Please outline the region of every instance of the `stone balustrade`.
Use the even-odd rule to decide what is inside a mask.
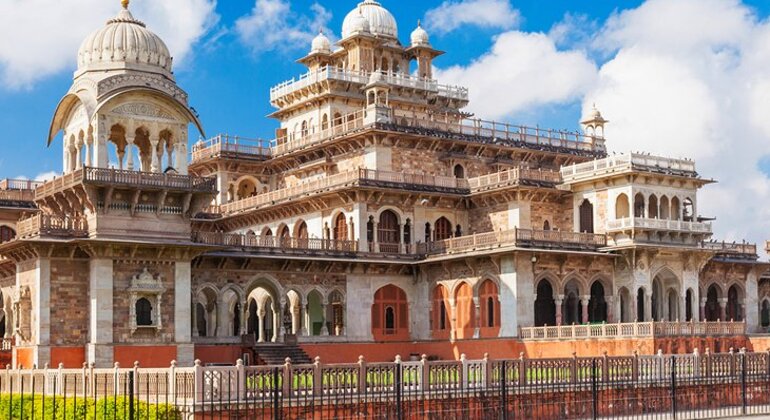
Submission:
[[[37,214],[20,221],[17,226],[17,239],[26,239],[38,237],[73,238],[79,238],[88,237],[88,226],[87,221],[83,218],[62,218],[55,216],[41,214]]]
[[[594,178],[594,177],[603,176],[614,173],[620,173],[634,170],[664,172],[688,173],[693,176],[697,175],[695,163],[692,161],[632,153],[627,153],[619,155],[564,167],[560,170],[562,178],[565,183],[572,183]]]
[[[656,322],[620,323],[558,326],[528,327],[519,327],[519,338],[523,340],[537,341],[596,339],[627,338],[658,337],[699,336],[726,336],[746,334],[746,322],[665,322]]]
[[[30,191],[35,189],[44,183],[43,182],[37,181],[28,180],[10,179],[0,180],[0,190],[4,191],[11,190],[25,190]]]
[[[712,226],[710,223],[694,222],[689,222],[678,220],[657,219],[645,218],[622,218],[614,220],[608,220],[606,226],[608,232],[622,231],[627,230],[652,230],[671,231],[689,233],[712,234]]]
[[[269,157],[272,153],[269,142],[264,140],[243,138],[238,136],[223,135],[219,135],[206,141],[201,141],[192,146],[192,161],[197,162],[219,156],[224,156],[232,158],[242,159],[262,157]]]

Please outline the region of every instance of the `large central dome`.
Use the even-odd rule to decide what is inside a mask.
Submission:
[[[89,35],[81,45],[78,55],[78,72],[93,70],[110,70],[131,69],[164,74],[171,79],[172,59],[170,53],[166,45],[160,37],[148,29],[144,23],[134,18],[128,9],[128,1],[124,0],[122,9],[116,17],[108,21],[106,26]]]
[[[396,21],[393,15],[376,0],[366,0],[358,4],[357,8],[351,11],[346,17],[343,23],[342,33],[342,37],[346,38],[356,32],[354,26],[359,14],[363,16],[368,21],[371,34],[373,35],[394,38],[398,39],[398,30]]]

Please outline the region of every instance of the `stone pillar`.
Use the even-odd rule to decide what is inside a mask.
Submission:
[[[720,316],[719,319],[724,322],[729,320],[726,319],[726,307],[728,300],[727,298],[719,298],[718,300],[720,312]]]
[[[582,296],[580,300],[582,312],[582,322],[584,323],[588,323],[589,321],[589,308],[590,296]]]
[[[281,310],[282,304],[277,304],[273,301],[273,309],[272,307],[273,313],[273,336],[271,340],[273,343],[278,342],[281,336],[282,322]]]
[[[33,300],[32,305],[32,329],[34,333],[36,349],[33,362],[39,367],[51,362],[50,333],[50,327],[51,267],[50,259],[43,257],[39,257],[36,263],[34,285],[31,287]],[[25,366],[27,369],[31,366]]]
[[[232,327],[229,310],[229,306],[226,302],[222,301],[221,297],[217,297],[217,309],[218,313],[217,318],[217,324],[215,334],[218,337],[227,337],[231,336],[233,332]]]
[[[95,127],[95,140],[93,153],[94,155],[94,166],[101,168],[107,168],[109,164],[108,153],[108,149],[107,145],[109,134],[109,130],[101,128]]]
[[[517,337],[519,326],[525,327],[534,325],[533,299],[535,295],[534,286],[534,265],[530,260],[530,256],[520,254],[501,257],[500,264],[500,296],[502,313],[501,337]]]
[[[67,136],[67,132],[65,130],[63,133],[62,151],[63,149],[62,164],[62,169],[65,174],[69,172],[70,164],[70,155],[69,140]]]
[[[83,162],[83,158],[82,154],[83,150],[83,144],[77,140],[76,139],[75,150],[75,158],[76,156],[75,164],[75,168],[73,169],[77,170],[82,169]]]
[[[191,335],[192,327],[191,318],[192,306],[191,263],[188,261],[176,261],[175,266],[174,291],[174,335],[177,346],[177,362],[182,366],[191,366],[194,360],[194,348]]]
[[[85,141],[85,164],[88,168],[92,166],[92,153],[93,139],[93,135],[89,132]]]
[[[373,223],[373,232],[374,248],[374,252],[378,253],[380,252],[379,247],[378,221],[375,220]]]
[[[606,317],[606,323],[614,323],[616,319],[615,308],[615,303],[614,305],[615,297],[613,296],[605,296],[605,301],[607,310]]]
[[[264,343],[265,341],[264,318],[266,314],[266,310],[263,308],[258,308],[257,316],[258,318],[258,343]]]
[[[701,298],[700,300],[699,313],[701,323],[706,321],[705,307],[707,302],[707,298]]]
[[[113,348],[113,289],[113,260],[105,258],[94,258],[89,261],[89,272],[90,324],[89,329],[90,336],[87,361],[100,368],[112,367],[114,361]]]
[[[562,308],[564,297],[564,295],[558,295],[556,299],[554,300],[555,302],[555,310],[556,314],[555,317],[556,325],[561,327],[563,320]]]
[[[175,157],[176,157],[174,166],[178,173],[182,175],[188,175],[188,169],[187,150],[186,145],[180,142],[175,145]]]
[[[321,306],[321,320],[322,324],[321,333],[322,336],[327,336],[329,335],[329,331],[327,325],[327,314],[326,312],[328,304],[326,302],[322,302],[320,306]]]
[[[133,153],[135,138],[134,136],[126,136],[126,140],[127,142],[126,146],[127,158],[127,162],[126,169],[130,171],[134,171],[134,158]]]
[[[481,320],[482,320],[480,304],[478,296],[474,296],[472,299],[472,303],[474,308],[474,320],[473,318],[474,326],[474,331],[473,338],[479,338],[480,336]]]
[[[151,159],[151,172],[157,173],[161,172],[160,165],[158,147],[160,139],[153,134],[153,137],[150,138],[151,147],[150,151]],[[160,149],[162,153],[162,148],[160,148]]]
[[[748,333],[754,333],[759,332],[761,328],[760,310],[760,304],[758,300],[759,295],[758,288],[758,273],[754,270],[750,270],[746,277],[744,303],[743,315],[746,322],[747,330]]]
[[[302,336],[311,336],[313,332],[310,327],[309,308],[309,304],[303,300],[302,304],[302,308],[304,312],[302,331]]]

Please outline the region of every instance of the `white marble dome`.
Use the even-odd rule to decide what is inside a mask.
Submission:
[[[418,20],[418,25],[416,29],[412,32],[411,37],[411,46],[415,47],[420,46],[430,46],[430,41],[428,33],[421,27],[421,24]]]
[[[311,46],[311,53],[320,53],[331,54],[331,42],[329,38],[321,31],[313,40]]]
[[[346,38],[360,31],[356,30],[360,20],[358,16],[363,16],[368,23],[369,27],[369,32],[373,35],[392,38],[398,38],[398,30],[396,21],[393,15],[376,0],[366,0],[358,4],[356,9],[352,10],[346,17],[343,23],[342,33],[342,37]]]
[[[168,48],[160,37],[148,29],[144,23],[134,18],[128,9],[128,1],[123,1],[123,8],[116,17],[108,21],[106,26],[96,31],[87,37],[81,45],[78,54],[78,71],[119,69],[129,67],[144,68],[150,71],[160,70],[164,73],[171,74],[172,64],[172,58]]]

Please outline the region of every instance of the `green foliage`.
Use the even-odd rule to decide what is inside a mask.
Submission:
[[[0,419],[49,419],[53,420],[64,419],[103,420],[111,419],[122,420],[129,420],[129,401],[127,397],[106,398],[97,400],[91,399],[75,398],[69,395],[66,400],[60,396],[45,396],[47,397],[15,394],[14,396],[7,395],[0,395]],[[132,420],[181,420],[182,416],[174,407],[164,404],[150,404],[134,400],[134,416]]]

